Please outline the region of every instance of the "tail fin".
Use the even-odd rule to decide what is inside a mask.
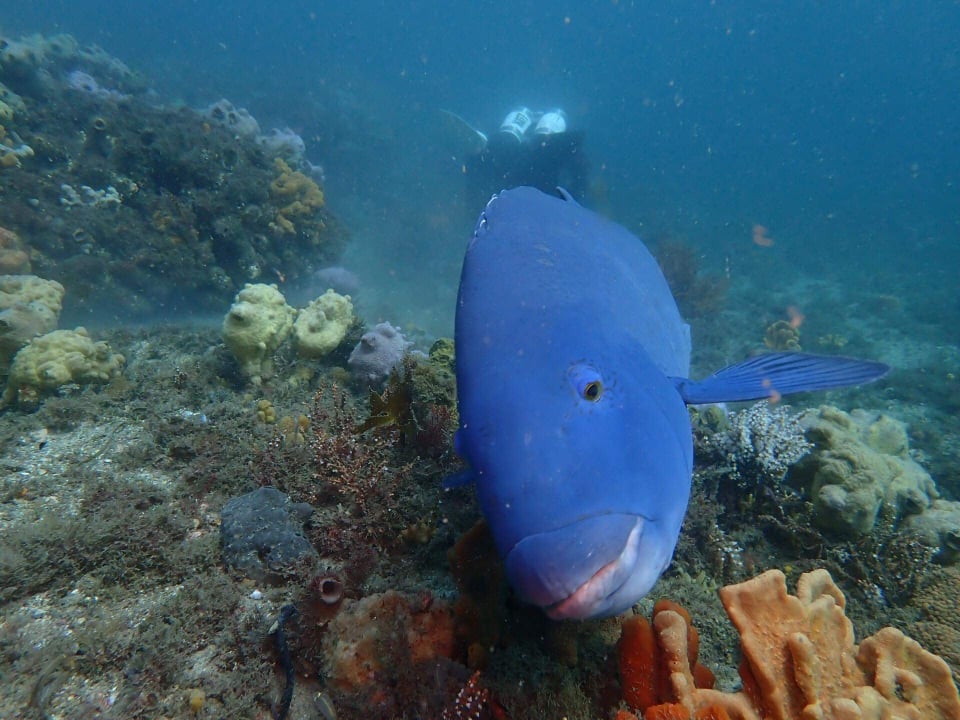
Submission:
[[[837,356],[821,356],[812,354],[783,352],[764,354],[727,367],[700,381],[695,381],[683,378],[673,378],[677,388],[686,404],[745,401],[779,397],[787,394],[843,387],[868,383],[883,377],[891,368],[882,363]]]

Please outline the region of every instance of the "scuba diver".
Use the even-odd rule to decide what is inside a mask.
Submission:
[[[497,131],[490,136],[471,128],[475,142],[462,167],[467,179],[468,200],[472,203],[484,203],[495,193],[504,189],[524,185],[533,186],[549,194],[558,195],[557,186],[562,187],[579,201],[584,202],[589,182],[589,165],[583,148],[584,132],[568,130],[566,113],[561,109],[553,109],[542,112],[534,112],[523,106],[508,112]]]

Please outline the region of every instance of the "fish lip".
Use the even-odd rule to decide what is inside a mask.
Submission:
[[[595,608],[597,600],[615,596],[629,581],[638,557],[638,551],[645,523],[645,517],[637,516],[636,522],[629,535],[619,556],[602,567],[567,597],[543,609],[547,616],[554,620],[575,619],[587,619],[604,613],[601,611],[584,612],[585,609]],[[606,584],[610,578],[619,581],[610,585]]]

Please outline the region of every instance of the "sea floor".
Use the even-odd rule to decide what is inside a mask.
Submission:
[[[401,616],[456,612],[465,577],[452,569],[448,554],[479,517],[471,489],[444,492],[440,482],[457,464],[450,453],[412,454],[387,434],[374,443],[394,472],[389,491],[372,489],[367,499],[331,490],[318,474],[316,454],[281,448],[285,418],[304,418],[302,429],[331,415],[316,412],[315,391],[346,380],[336,361],[307,367],[280,353],[277,377],[259,388],[244,385],[213,324],[101,330],[98,335],[128,359],[123,375],[105,386],[65,387],[33,408],[8,408],[0,418],[0,601],[0,715],[11,718],[270,717],[277,712],[286,682],[273,631],[283,606],[309,604],[309,579],[295,574],[268,582],[225,567],[221,550],[220,511],[227,500],[269,483],[314,507],[310,536],[343,581],[344,607],[356,613],[363,602],[401,592]],[[960,627],[948,631],[950,612],[941,602],[960,581],[955,568],[928,566],[915,591],[889,600],[891,577],[864,577],[883,565],[876,545],[823,538],[823,547],[807,554],[783,538],[748,526],[754,508],[719,505],[708,467],[699,467],[690,514],[674,565],[652,593],[687,605],[701,634],[701,662],[716,671],[721,688],[736,688],[737,640],[716,596],[717,587],[771,567],[785,567],[790,577],[819,565],[830,568],[849,598],[848,610],[860,638],[889,623],[915,635],[958,668]],[[604,717],[619,704],[615,661],[618,620],[557,625],[494,591],[496,632],[483,666],[483,681],[510,718]],[[376,626],[374,609],[340,625],[328,619],[290,629],[297,677],[289,717],[439,717],[468,674],[463,656],[421,677],[427,665],[384,669],[344,686],[332,662],[364,622]],[[856,352],[870,347],[897,369],[883,387],[829,395],[831,404],[879,408],[909,422],[916,456],[931,470],[946,497],[956,493],[957,426],[944,393],[938,406],[921,399],[911,379],[956,368],[956,349],[893,331],[901,311],[895,307],[881,342],[876,341],[879,319],[846,329]],[[694,334],[714,349],[699,355],[698,366],[737,352],[742,344],[723,340],[754,332],[747,314],[725,311],[709,323],[694,323]],[[350,418],[367,416],[366,398],[345,384],[340,392]],[[705,542],[725,537],[740,564],[725,563]],[[854,571],[841,560],[870,555]],[[379,649],[395,660],[396,653],[381,636]],[[264,423],[265,400],[277,419]],[[383,706],[364,705],[378,696]],[[647,613],[653,597],[639,607]]]

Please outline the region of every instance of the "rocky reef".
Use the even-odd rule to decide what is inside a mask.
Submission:
[[[68,315],[93,309],[128,318],[218,308],[247,282],[295,280],[339,259],[347,235],[325,204],[323,194],[302,152],[291,151],[285,136],[244,133],[221,104],[200,110],[164,103],[149,90],[148,80],[97,48],[82,47],[70,36],[0,38],[0,188],[5,200],[0,209],[0,226],[19,237],[17,248],[4,241],[0,256],[9,265],[15,252],[21,266],[16,272],[30,271],[63,284],[71,298]]]

